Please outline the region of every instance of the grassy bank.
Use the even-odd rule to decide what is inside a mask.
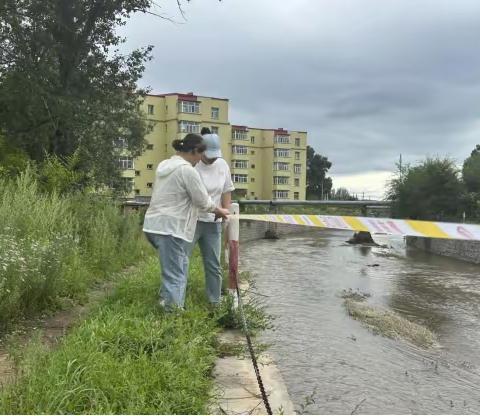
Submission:
[[[230,312],[227,301],[215,312],[209,308],[204,292],[203,267],[199,256],[196,252],[191,261],[190,274],[185,313],[165,314],[157,305],[160,280],[158,260],[154,255],[139,265],[136,270],[118,282],[115,292],[91,313],[89,318],[75,327],[53,351],[37,341],[26,347],[12,347],[12,354],[15,358],[18,376],[16,382],[0,391],[0,414],[196,414],[209,414],[209,407],[215,399],[211,372],[217,356],[237,353],[218,343],[216,335],[223,327],[238,327],[238,316]],[[271,324],[257,303],[248,301],[246,306],[247,318],[253,333]]]
[[[43,310],[56,308],[66,301],[82,298],[91,284],[140,259],[145,253],[146,244],[141,233],[139,218],[135,215],[123,216],[119,208],[109,200],[90,195],[80,194],[63,196],[53,193],[41,193],[35,179],[28,172],[14,180],[0,179],[0,330],[5,329],[12,320],[25,316],[36,314]]]
[[[209,311],[203,299],[203,278],[194,261],[187,300],[187,312],[180,314],[165,314],[156,307],[159,282],[158,260],[152,257],[133,275],[120,282],[116,292],[85,321],[73,330],[54,351],[49,352],[38,342],[23,350],[18,359],[19,378],[17,383],[7,388],[0,396],[0,413],[68,413],[135,414],[208,413],[207,406],[211,399],[212,381],[210,374],[216,357],[215,346],[215,335],[218,329],[216,320],[209,316]]]

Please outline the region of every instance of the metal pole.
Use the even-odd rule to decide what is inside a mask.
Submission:
[[[236,290],[238,281],[239,241],[239,203],[232,203],[230,207],[230,215],[227,227],[228,245],[228,253],[229,275],[228,292],[233,296],[234,302],[234,307],[238,308],[238,295]]]

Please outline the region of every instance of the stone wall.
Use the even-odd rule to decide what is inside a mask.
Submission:
[[[298,234],[308,232],[312,232],[317,233],[321,231],[318,228],[292,224],[272,223],[262,221],[244,220],[240,220],[240,242],[247,242],[265,238],[266,231],[270,231],[274,233],[279,237],[292,234]]]
[[[480,241],[453,240],[447,239],[440,239],[421,237],[408,236],[406,239],[407,248],[416,248],[435,254],[450,257],[461,260],[477,264],[480,264]]]

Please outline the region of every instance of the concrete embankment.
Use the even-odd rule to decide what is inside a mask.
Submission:
[[[308,227],[301,225],[292,224],[272,223],[259,221],[245,220],[240,220],[240,244],[265,238],[266,233],[280,237],[287,235],[304,233],[309,232],[319,233],[320,229],[312,227]]]
[[[218,408],[213,408],[211,413],[236,414],[267,414],[266,410],[262,400],[258,384],[250,357],[246,356],[227,356],[218,358],[215,366],[214,375],[218,392]],[[274,414],[294,414],[295,410],[284,381],[280,372],[275,363],[274,359],[266,353],[262,353],[257,357],[266,392]],[[240,225],[240,243],[251,242],[265,238],[267,232],[279,237],[290,234],[301,233],[308,231],[304,226],[285,224],[276,224],[264,222],[241,220]],[[219,342],[241,345],[245,343],[245,338],[241,331],[227,330],[220,335]],[[243,282],[242,289],[247,288]]]
[[[460,260],[466,261],[471,263],[480,264],[480,241],[473,241],[429,238],[425,237],[420,237],[408,236],[406,239],[407,248],[419,249],[434,254],[454,258]]]

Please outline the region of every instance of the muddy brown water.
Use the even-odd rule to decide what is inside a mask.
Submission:
[[[375,237],[388,248],[351,246],[343,243],[350,237],[349,233],[330,231],[275,240],[262,240],[243,245],[241,249],[241,269],[254,272],[257,291],[275,320],[276,329],[263,334],[264,340],[272,344],[270,352],[276,360],[297,410],[313,414],[480,414],[480,266],[466,263],[417,251],[407,251],[401,238]],[[421,349],[401,340],[392,340],[372,333],[347,315],[338,293],[349,288],[371,293],[368,303],[393,310],[413,321],[426,326],[437,334],[439,346],[429,349]],[[309,401],[307,397],[313,398],[314,403],[302,408]]]

